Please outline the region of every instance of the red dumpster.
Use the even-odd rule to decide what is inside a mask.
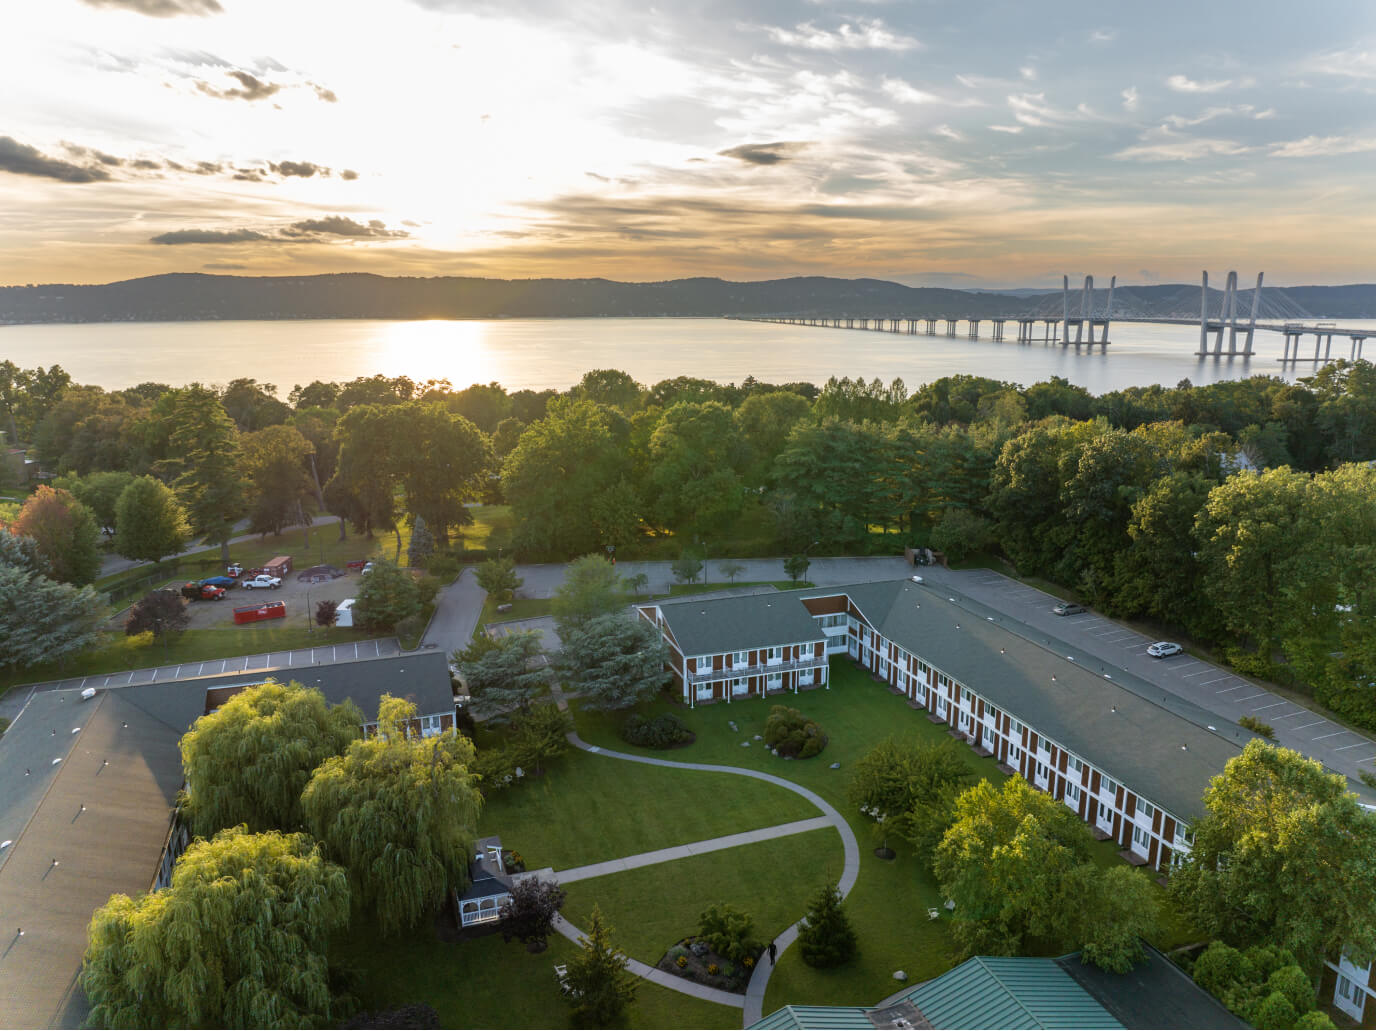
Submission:
[[[236,607],[233,611],[235,624],[244,624],[273,619],[285,618],[286,614],[285,601],[273,601],[261,604]]]

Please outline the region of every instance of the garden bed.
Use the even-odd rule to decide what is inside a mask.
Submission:
[[[758,958],[758,954],[736,963],[715,953],[695,936],[689,936],[668,950],[658,963],[659,969],[701,985],[733,993],[744,993]]]

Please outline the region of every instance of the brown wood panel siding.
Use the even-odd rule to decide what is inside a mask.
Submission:
[[[844,594],[833,596],[803,599],[802,604],[812,616],[842,613],[847,611],[848,600]]]
[[[1129,818],[1134,818],[1136,811],[1136,796],[1130,792],[1124,791],[1125,797],[1125,802],[1123,806],[1125,815]]]
[[[1154,810],[1152,821],[1152,828],[1153,832],[1159,835],[1162,833],[1162,825],[1163,815],[1162,811],[1159,807]]]
[[[1171,817],[1164,817],[1162,821],[1161,837],[1168,842],[1173,842],[1176,834],[1177,825],[1175,819]]]
[[[1149,865],[1155,868],[1159,849],[1159,842],[1153,837],[1149,842],[1149,847],[1147,857]]]

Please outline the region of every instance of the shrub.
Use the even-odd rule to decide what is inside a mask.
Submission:
[[[449,553],[439,553],[429,557],[424,564],[427,572],[443,581],[450,581],[456,576],[461,568],[461,564],[457,556]]]
[[[819,724],[805,716],[797,710],[776,704],[771,710],[765,726],[764,736],[766,745],[782,757],[801,758],[810,758],[820,753],[825,747],[828,740]]]
[[[710,976],[717,976],[720,972],[720,968],[717,964],[713,963],[708,965],[707,972]]]
[[[1296,1010],[1287,997],[1278,991],[1270,994],[1261,1000],[1253,1009],[1248,1018],[1253,1025],[1259,1028],[1292,1028],[1298,1017]]]
[[[1275,736],[1273,727],[1250,715],[1244,715],[1238,719],[1239,725],[1270,740],[1274,740]]]
[[[695,735],[677,715],[665,713],[651,719],[635,713],[629,716],[623,725],[621,732],[622,738],[632,745],[657,749],[667,749],[679,745],[689,744],[695,740]]]
[[[419,637],[424,628],[425,623],[419,614],[413,614],[398,621],[395,626],[395,634],[403,643],[403,647],[409,646],[404,642],[413,641]]]
[[[424,575],[417,580],[417,588],[420,601],[422,605],[428,605],[433,603],[442,583],[440,579],[433,575]]]
[[[511,785],[515,780],[514,772],[516,764],[510,752],[500,748],[487,748],[479,751],[470,767],[471,772],[479,778],[479,789],[486,796]]]
[[[700,938],[708,943],[713,952],[729,960],[738,962],[751,954],[757,947],[751,936],[753,931],[753,921],[750,916],[727,904],[713,904],[700,914]]]
[[[334,626],[336,619],[338,602],[330,599],[324,599],[317,603],[314,617],[317,625],[324,627]]]
[[[675,964],[681,969],[686,968],[688,961],[686,955],[678,955],[675,959]]]

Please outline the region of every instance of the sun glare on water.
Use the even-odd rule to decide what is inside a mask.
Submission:
[[[387,376],[405,375],[418,382],[433,378],[446,378],[458,387],[500,379],[500,363],[490,349],[485,323],[477,321],[445,320],[392,322],[382,328],[383,335],[377,354],[377,367]]]

